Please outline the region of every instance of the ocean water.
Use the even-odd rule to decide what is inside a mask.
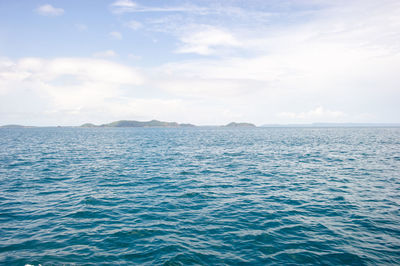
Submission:
[[[356,265],[400,264],[400,128],[268,128],[240,129],[218,128],[50,128],[4,129],[0,130],[0,264],[9,265],[110,264],[169,265],[259,265],[293,264]]]

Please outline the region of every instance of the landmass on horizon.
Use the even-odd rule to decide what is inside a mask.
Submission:
[[[86,123],[80,126],[83,127],[175,127],[196,127],[196,125],[188,123],[167,122],[155,120],[147,121],[124,120],[122,120],[113,122],[107,124],[97,125],[90,123]],[[253,124],[244,122],[240,123],[234,122],[232,122],[222,127],[257,127]]]
[[[321,123],[323,122],[304,124],[264,124],[260,126],[257,126],[254,124],[246,122],[231,122],[225,125],[195,125],[190,123],[186,123],[168,122],[156,120],[145,121],[127,120],[120,120],[109,123],[104,124],[96,125],[92,123],[86,123],[75,127],[88,128],[104,128],[117,127],[124,128],[133,127],[156,128],[182,128],[205,127],[213,127],[236,128],[252,128],[259,127],[263,128],[286,127],[302,128],[313,127],[400,127],[400,123]],[[0,128],[31,128],[42,127],[40,126],[28,126],[16,124],[10,124],[6,125],[0,126]],[[75,126],[46,126],[44,127],[73,127]]]

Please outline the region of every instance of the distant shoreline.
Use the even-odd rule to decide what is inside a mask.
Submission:
[[[195,125],[188,123],[167,122],[156,120],[146,121],[124,120],[120,120],[118,121],[112,122],[107,124],[97,125],[90,123],[86,123],[80,126],[81,127],[90,127],[88,128],[97,127],[154,127],[158,128],[160,127],[165,128],[165,127],[169,128],[184,127],[199,127]],[[231,122],[230,124],[218,126],[221,127],[256,127],[254,124],[245,122]]]
[[[88,123],[78,126],[29,126],[14,124],[0,126],[0,128],[65,128],[369,128],[393,128],[400,127],[400,123],[320,123],[298,124],[266,124],[259,126],[257,126],[251,123],[243,122],[238,123],[234,122],[224,125],[196,125],[187,123],[165,122],[156,120],[146,121],[122,120],[110,123],[98,125]]]

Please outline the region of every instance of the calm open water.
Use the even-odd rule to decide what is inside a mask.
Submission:
[[[162,129],[158,128],[52,128],[4,129],[0,130],[0,264],[108,264],[222,265],[306,264],[357,265],[400,264],[400,128],[266,128],[244,129],[212,128]]]

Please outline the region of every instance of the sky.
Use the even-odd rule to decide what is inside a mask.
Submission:
[[[257,125],[270,124],[329,122],[346,123],[400,123],[400,0],[226,0],[170,1],[154,0],[0,0],[0,125],[15,124],[39,126],[73,126],[88,122],[99,124],[125,119],[145,121],[153,119],[201,125],[225,124],[232,121],[253,123]]]

